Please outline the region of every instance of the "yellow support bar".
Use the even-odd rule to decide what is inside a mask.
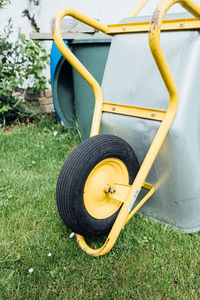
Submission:
[[[124,202],[124,200],[131,187],[131,185],[118,184],[116,183],[112,185],[112,189],[115,191],[113,193],[109,193],[109,198],[119,200],[117,201]],[[151,190],[154,189],[155,192],[155,187],[152,185],[144,182],[143,187],[143,188]]]
[[[139,13],[149,0],[139,0],[139,1],[129,14],[128,17],[134,17]]]
[[[152,188],[156,189],[156,187],[151,184],[144,182],[143,184],[143,188],[151,190]]]
[[[200,22],[198,19],[194,18],[181,18],[183,19],[164,20],[161,27],[161,31],[168,31],[187,30],[191,30],[200,29]],[[107,33],[108,34],[112,35],[117,34],[131,33],[148,32],[149,30],[150,22],[148,21],[143,21],[145,22],[129,23],[124,23],[107,25],[109,29]]]
[[[155,120],[160,121],[162,121],[164,118],[166,112],[161,110],[151,109],[144,108],[131,106],[108,103],[104,102],[103,105],[103,112],[107,112],[112,113],[126,115],[142,118]]]
[[[124,227],[133,216],[147,201],[152,195],[155,191],[155,187],[152,187],[150,190],[145,196],[134,208],[130,213],[128,216],[129,217],[125,220],[124,225]]]

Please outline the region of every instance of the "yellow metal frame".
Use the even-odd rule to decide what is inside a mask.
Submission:
[[[102,107],[103,112],[107,112],[112,113],[125,115],[137,117],[141,118],[150,119],[154,120],[161,121],[163,120],[166,113],[165,111],[161,110],[144,108],[132,106],[116,104],[112,103],[108,103],[104,102],[103,105],[103,109]]]
[[[54,40],[59,50],[72,66],[74,67],[93,89],[95,97],[95,107],[91,130],[91,137],[99,133],[101,118],[103,111],[128,115],[161,121],[161,124],[156,134],[136,177],[132,186],[124,186],[119,184],[115,186],[119,197],[122,197],[121,201],[124,202],[121,209],[103,246],[98,249],[93,249],[88,246],[83,236],[76,234],[77,241],[80,247],[89,254],[95,256],[103,255],[109,252],[115,243],[119,235],[122,228],[150,197],[157,188],[144,182],[161,147],[165,139],[176,114],[178,103],[178,94],[175,83],[172,76],[160,44],[160,32],[162,29],[167,30],[179,30],[200,28],[200,6],[192,0],[162,0],[157,7],[154,13],[150,23],[144,23],[109,25],[105,25],[71,8],[60,10],[54,18],[53,27],[53,34]],[[87,70],[66,46],[63,41],[60,30],[60,26],[62,19],[66,16],[71,16],[84,23],[98,30],[110,35],[118,33],[135,32],[139,32],[149,30],[149,44],[153,56],[169,94],[169,104],[166,112],[161,111],[122,105],[118,105],[111,103],[104,103],[101,88],[97,82]],[[163,20],[169,8],[178,3],[191,13],[195,18],[164,21]],[[132,210],[132,207],[142,187],[149,190],[145,197]],[[128,16],[135,16],[148,0],[141,0]]]
[[[139,0],[138,3],[137,3],[129,14],[128,17],[134,17],[139,13],[149,0]]]
[[[178,18],[180,19],[164,20],[161,26],[161,31],[172,31],[198,29],[200,29],[200,22],[198,19],[194,18]],[[144,22],[130,23],[124,23],[107,25],[109,29],[107,33],[111,35],[116,34],[127,33],[148,32],[150,24],[150,22],[148,21],[142,21]]]

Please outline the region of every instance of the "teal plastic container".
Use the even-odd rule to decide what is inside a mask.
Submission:
[[[93,90],[77,72],[71,66],[60,53],[54,43],[53,45],[51,55],[51,78],[53,99],[55,110],[60,121],[68,127],[72,127],[75,123],[78,124],[82,139],[89,138],[94,106],[94,97]],[[92,38],[90,39],[77,39],[67,43],[68,45],[75,55],[89,71],[94,77],[101,86],[101,84],[110,47],[111,39],[100,38],[96,39]]]

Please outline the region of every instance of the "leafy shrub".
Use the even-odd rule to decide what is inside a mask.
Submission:
[[[10,3],[10,0],[0,0],[0,8],[3,8],[6,4]]]
[[[16,89],[27,87],[31,89],[35,92],[38,92],[45,89],[47,84],[47,78],[41,74],[49,62],[49,55],[44,47],[43,43],[39,41],[34,41],[27,39],[23,33],[19,33],[17,41],[13,42],[8,41],[11,33],[12,33],[12,24],[10,19],[6,27],[5,26],[3,35],[0,36],[0,123],[6,126],[6,121],[15,119],[24,116],[21,111],[17,110],[16,108],[19,103],[18,99],[16,100],[12,95],[13,91],[18,90]]]

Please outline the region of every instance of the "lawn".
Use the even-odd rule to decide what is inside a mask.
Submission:
[[[185,234],[176,232],[168,226],[152,222],[143,216],[138,215],[131,220],[122,232],[116,244],[108,255],[95,258],[87,255],[77,246],[75,238],[70,238],[70,233],[59,217],[56,206],[55,193],[57,178],[62,165],[70,152],[78,142],[78,137],[75,130],[65,130],[54,120],[44,119],[38,124],[23,125],[6,130],[0,129],[0,147],[1,151],[0,164],[0,299],[159,299],[200,299],[200,234]]]

